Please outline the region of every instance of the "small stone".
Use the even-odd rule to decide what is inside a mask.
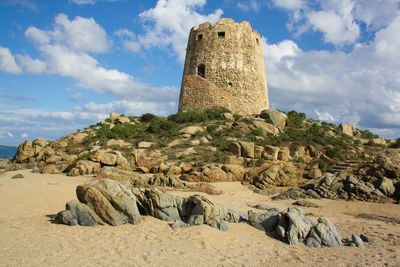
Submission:
[[[138,148],[145,148],[145,149],[149,148],[154,144],[151,142],[141,141],[143,142],[139,142],[138,144]]]
[[[377,240],[376,238],[368,236],[365,234],[360,234],[360,238],[365,242],[373,242]]]
[[[253,205],[251,206],[250,204],[250,207],[261,210],[268,210],[272,208],[268,206],[263,204],[256,204],[258,205]]]
[[[170,227],[173,229],[182,228],[186,228],[190,227],[190,225],[180,220],[176,220],[173,224],[170,224]]]
[[[320,206],[312,202],[305,200],[297,200],[299,201],[295,201],[293,204],[293,205],[307,207],[319,208]]]
[[[12,175],[12,179],[21,179],[25,177],[21,174],[17,174],[13,176]]]
[[[354,234],[352,236],[352,241],[355,245],[356,247],[360,248],[364,248],[364,244],[361,238],[358,236]]]

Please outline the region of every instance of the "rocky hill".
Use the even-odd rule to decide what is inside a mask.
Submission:
[[[128,181],[137,186],[156,186],[182,188],[194,187],[193,182],[202,182],[239,181],[261,194],[273,194],[277,198],[307,198],[355,199],[378,202],[387,202],[398,201],[400,193],[400,154],[396,142],[379,138],[368,131],[355,129],[349,125],[342,124],[338,126],[312,120],[306,120],[305,114],[292,111],[286,114],[277,110],[267,110],[255,116],[241,116],[233,114],[226,109],[214,107],[202,113],[194,112],[177,113],[165,118],[146,113],[139,117],[130,117],[113,113],[104,121],[51,142],[38,137],[34,142],[25,141],[19,145],[17,154],[11,162],[4,161],[0,162],[0,168],[7,170],[22,168],[31,168],[35,172],[48,173],[64,173],[70,176],[83,175],[93,175],[100,178]]]

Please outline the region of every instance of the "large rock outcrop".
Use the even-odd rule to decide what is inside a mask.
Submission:
[[[365,182],[352,175],[342,176],[339,174],[326,173],[322,178],[316,181],[300,187],[294,187],[283,193],[273,198],[274,199],[292,199],[313,198],[317,199],[322,198],[350,200],[358,200],[372,202],[384,203],[392,201],[388,197],[371,183],[369,182]],[[385,187],[386,188],[391,188],[392,187]]]
[[[332,247],[338,247],[342,245],[341,238],[332,222],[322,215],[318,220],[318,224],[316,224],[309,218],[304,215],[302,210],[297,208],[289,208],[284,212],[278,212],[278,210],[272,208],[264,213],[260,213],[249,211],[248,218],[248,223],[258,229],[267,232],[275,232],[280,239],[291,245],[296,245],[301,242],[304,242],[309,247],[315,248],[323,246]]]
[[[186,198],[175,196],[154,188],[138,188],[127,182],[117,181],[106,179],[104,180],[95,180],[83,185],[79,185],[76,190],[77,196],[80,202],[76,201],[67,202],[66,211],[62,211],[56,216],[59,222],[70,225],[81,225],[88,226],[105,223],[115,226],[128,223],[133,224],[139,223],[141,219],[141,215],[150,215],[162,220],[175,222],[171,227],[186,227],[196,225],[206,224],[224,231],[228,229],[226,222],[238,222],[245,217],[237,212],[228,209],[221,205],[215,203],[205,197],[197,195]]]

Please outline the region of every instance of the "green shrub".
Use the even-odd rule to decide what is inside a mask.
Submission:
[[[265,122],[270,123],[268,124],[273,124],[273,122],[269,115],[268,115],[266,119],[265,118]]]
[[[151,113],[144,113],[146,114],[142,114],[139,118],[139,121],[144,122],[152,122],[154,120],[158,119],[159,117]]]
[[[89,152],[87,152],[83,154],[78,157],[78,160],[89,160],[89,154],[90,156]]]
[[[379,138],[379,136],[374,134],[368,130],[359,130],[360,133],[362,138],[371,139],[375,138]]]
[[[234,116],[234,120],[236,121],[241,120],[239,119],[243,116],[236,114],[232,115]]]
[[[184,147],[188,147],[192,146],[192,141],[190,140],[185,140],[187,139],[183,140],[180,142],[180,145]]]
[[[124,125],[119,124],[115,125],[112,129],[109,129],[108,125],[104,125],[97,130],[96,133],[96,137],[100,138],[101,140],[114,139],[124,139],[133,138],[138,131],[138,129],[136,125],[129,124],[129,123],[122,124]]]
[[[208,120],[215,120],[224,119],[223,115],[221,114],[226,113],[231,113],[231,111],[230,110],[223,107],[217,106],[215,106],[211,108],[204,111],[206,112],[203,113],[207,114]]]
[[[114,150],[120,150],[120,148],[121,148],[119,144],[115,144],[117,145],[111,145],[110,148]]]
[[[133,122],[138,118],[135,116],[130,116],[128,117],[131,122]]]
[[[332,147],[327,147],[325,153],[328,157],[335,158],[342,158],[342,146],[338,144],[336,144]]]
[[[176,136],[180,134],[176,128],[173,128],[175,129],[168,130],[161,133],[162,136],[165,137],[169,137]]]
[[[90,134],[85,137],[84,138],[82,142],[85,144],[92,143],[96,138],[94,135]]]
[[[216,151],[215,153],[215,157],[217,161],[217,162],[221,162],[223,161],[223,157],[224,155],[222,151]]]
[[[112,122],[110,118],[107,118],[106,117],[105,122],[112,123]]]
[[[175,122],[161,118],[157,118],[159,119],[152,120],[147,129],[148,132],[153,133],[159,133],[163,131],[167,131],[172,130],[177,128],[178,126]]]
[[[301,128],[304,126],[303,122],[306,118],[305,114],[303,113],[297,113],[297,112],[293,110],[288,113],[288,115],[287,120],[289,125],[295,128]]]
[[[255,162],[255,166],[259,167],[263,165],[266,161],[263,159],[259,159]]]
[[[317,123],[313,123],[307,130],[307,133],[313,136],[319,136],[323,131],[322,127],[320,127]]]
[[[252,130],[252,134],[255,136],[263,136],[263,130],[260,128],[256,128],[258,129],[254,129]]]
[[[203,112],[192,111],[176,113],[169,116],[168,115],[168,120],[173,121],[177,123],[195,123],[208,121],[213,120],[219,120],[224,119],[223,115],[221,114],[226,113],[231,113],[228,109],[221,107],[213,107],[209,109],[208,109]]]
[[[166,138],[163,137],[159,139],[159,143],[161,147],[166,147],[168,144],[168,142]]]
[[[214,124],[210,125],[208,125],[206,129],[207,132],[210,133],[214,133],[215,131],[218,127],[218,125]]]
[[[232,145],[233,141],[229,140],[230,141],[225,140],[224,138],[219,136],[215,136],[212,140],[212,145],[216,146],[220,151],[229,151]]]

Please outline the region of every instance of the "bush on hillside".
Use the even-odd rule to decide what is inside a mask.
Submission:
[[[202,112],[193,111],[183,112],[178,113],[168,116],[168,120],[173,121],[177,123],[195,123],[208,121],[213,120],[219,120],[224,119],[223,115],[221,114],[226,113],[230,113],[232,112],[227,109],[222,107],[215,106]]]
[[[139,118],[139,121],[142,122],[150,122],[154,120],[159,119],[159,117],[151,113],[144,113],[146,114],[142,114]]]

